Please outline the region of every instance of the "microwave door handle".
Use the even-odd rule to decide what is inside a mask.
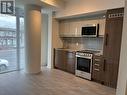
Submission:
[[[97,26],[97,34],[96,34],[98,38],[99,34],[99,29],[100,27],[98,23]]]

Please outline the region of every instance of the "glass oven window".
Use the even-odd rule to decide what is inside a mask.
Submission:
[[[77,58],[77,70],[80,70],[85,72],[90,73],[91,61],[91,59],[84,58],[78,57]]]

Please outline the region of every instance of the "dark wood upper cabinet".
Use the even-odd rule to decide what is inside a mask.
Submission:
[[[122,32],[123,24],[123,20],[124,8],[120,8],[116,9],[108,10],[106,16],[106,21],[105,32],[103,52],[104,61],[103,59],[104,71],[104,78],[103,80],[105,85],[107,85],[111,87],[116,88],[117,84],[118,71],[119,63],[120,54],[121,44]]]

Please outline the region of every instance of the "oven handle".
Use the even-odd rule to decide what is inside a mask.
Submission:
[[[87,57],[76,55],[76,57],[89,59],[92,59],[92,56]]]

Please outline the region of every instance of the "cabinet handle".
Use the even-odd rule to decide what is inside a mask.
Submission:
[[[106,60],[104,58],[104,62],[103,71],[107,70],[106,69]]]
[[[93,64],[96,66],[101,66],[98,64]]]
[[[100,71],[100,70],[95,68],[94,70],[96,71]]]
[[[100,59],[95,59],[95,61],[100,61]]]
[[[106,35],[106,39],[105,44],[106,47],[108,45],[108,41],[109,37],[107,33]]]

